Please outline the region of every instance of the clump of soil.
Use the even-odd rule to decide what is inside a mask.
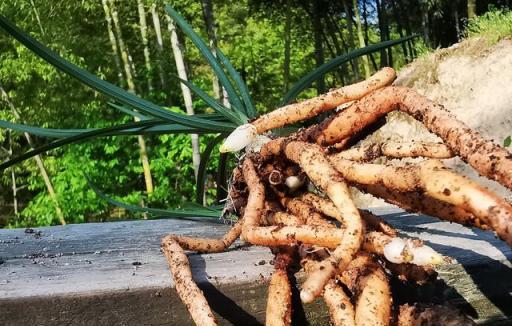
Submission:
[[[459,119],[464,122],[471,128],[502,145],[505,138],[512,135],[512,40],[505,39],[494,45],[490,46],[482,39],[470,39],[446,49],[442,49],[419,59],[405,67],[399,72],[395,85],[411,87],[427,97],[443,105]],[[400,112],[394,112],[388,115],[386,124],[366,141],[400,140],[431,141],[441,141],[438,137],[430,134],[426,128],[412,118]],[[512,199],[512,193],[497,183],[480,177],[473,169],[459,159],[450,159],[445,163],[450,167],[496,192],[505,198]],[[357,204],[368,207],[386,205],[383,201],[364,195],[357,195]]]

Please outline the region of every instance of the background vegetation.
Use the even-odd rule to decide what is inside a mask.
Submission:
[[[428,49],[453,44],[466,35],[483,35],[493,42],[512,33],[510,1],[475,1],[464,1],[430,0],[317,0],[307,1],[285,0],[276,1],[256,0],[229,1],[195,0],[181,0],[170,2],[211,46],[222,49],[246,83],[259,113],[278,107],[287,90],[301,77],[330,59],[367,45],[418,33],[422,38],[350,61],[318,81],[299,96],[310,97],[329,88],[354,82],[382,66],[400,67]],[[0,226],[45,225],[144,217],[112,206],[97,196],[88,183],[86,176],[104,191],[127,203],[157,207],[178,207],[195,200],[194,194],[198,152],[203,152],[214,135],[198,136],[198,150],[189,135],[153,135],[141,137],[106,137],[63,147],[4,170],[0,176]],[[189,104],[187,93],[173,76],[185,72],[188,79],[222,102],[225,95],[199,52],[166,15],[160,0],[84,0],[80,1],[7,0],[0,3],[0,13],[68,60],[109,81],[176,112],[212,113],[205,102],[194,96]],[[0,32],[0,119],[50,128],[94,128],[129,122],[133,119],[107,105],[107,99],[47,64],[7,34]],[[47,139],[2,129],[0,135],[0,159],[4,161],[33,147],[46,143]],[[220,196],[216,196],[217,172],[220,157],[216,153],[208,164],[205,205],[215,204]]]

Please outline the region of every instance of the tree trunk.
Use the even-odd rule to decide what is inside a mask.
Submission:
[[[139,17],[139,24],[143,48],[144,57],[145,61],[147,85],[149,94],[153,92],[153,87],[151,78],[152,70],[150,56],[149,42],[148,41],[147,32],[148,28],[147,27],[146,14],[144,4],[141,0],[137,0],[137,4]]]
[[[11,170],[12,191],[13,197],[13,202],[14,214],[17,218],[19,214],[18,208],[18,204],[17,193],[18,189],[17,187],[15,171],[14,167],[12,167]],[[10,132],[9,135],[9,157],[12,157],[13,153],[12,146],[12,132]]]
[[[468,20],[472,19],[476,17],[476,0],[468,0],[467,5],[467,10]]]
[[[404,38],[403,27],[402,29],[401,19],[399,15],[398,10],[396,6],[396,2],[395,0],[391,0],[391,4],[393,13],[397,27],[398,32],[400,36],[400,38]],[[405,43],[401,43],[401,46],[405,61],[407,64],[410,60],[409,59],[409,55],[407,50],[407,46]]]
[[[289,88],[290,70],[290,65],[291,43],[291,1],[287,0],[286,5],[285,3],[286,8],[285,19],[284,42],[284,53],[283,74],[283,94],[286,94]]]
[[[331,16],[327,16],[325,21],[327,24],[328,31],[330,35],[336,50],[336,55],[338,56],[346,53],[348,48],[345,42],[343,37],[342,32],[336,21]],[[338,76],[341,82],[342,87],[347,83],[345,79],[348,75],[347,65],[343,64],[340,68],[338,72]],[[350,65],[353,62],[351,61]],[[341,43],[340,41],[341,38]]]
[[[40,31],[42,36],[45,36],[44,28],[43,27],[38,10],[33,1],[34,0],[30,0],[31,5],[39,27]]]
[[[347,0],[343,0],[342,2],[347,22],[349,48],[351,49],[355,49],[356,47],[354,40],[354,33],[352,17],[352,12],[348,3]],[[356,57],[354,60],[351,60],[351,63],[354,74],[354,78],[357,80],[360,78],[359,74],[359,70],[358,61]]]
[[[367,5],[366,0],[363,0],[363,10],[364,30],[364,36],[365,46],[368,46],[370,42],[369,43],[368,20],[368,16]],[[379,70],[375,59],[373,53],[370,53],[369,55],[370,61],[371,59],[372,66],[375,71]]]
[[[399,18],[403,20],[406,33],[408,36],[412,35],[412,30],[410,24],[407,6],[401,1],[403,0],[397,0],[398,2],[398,8],[397,8],[400,12]],[[416,56],[416,52],[413,46],[413,40],[409,40],[407,43],[410,56],[411,56],[411,60]]]
[[[312,24],[314,33],[314,55],[317,68],[323,64],[324,64],[324,52],[322,38],[322,31],[321,10],[319,0],[315,0],[313,4],[313,14],[312,16],[313,20]],[[317,94],[319,95],[325,93],[325,80],[324,76],[323,76],[316,80]]]
[[[167,84],[168,86],[167,80],[165,76],[165,72],[163,63],[164,51],[162,33],[161,29],[161,25],[159,17],[157,10],[156,3],[153,3],[151,7],[153,26],[155,31],[157,43],[157,47],[159,54],[159,62],[160,62],[158,71],[162,89],[167,90]]]
[[[110,8],[109,12],[111,16],[117,36],[117,44],[119,45],[119,49],[121,53],[121,58],[123,63],[126,76],[126,81],[129,91],[135,94],[136,92],[132,71],[132,67],[129,55],[123,39],[122,32],[119,22],[118,15],[115,5],[114,0],[109,0]],[[145,141],[141,134],[138,137],[138,141],[143,169],[146,191],[150,195],[154,190],[153,183]],[[139,121],[138,117],[133,120]]]
[[[166,16],[167,21],[168,25],[168,29],[171,35],[171,44],[179,78],[184,80],[188,80],[187,72],[183,55],[182,47],[180,43],[176,32],[176,28],[175,24],[169,16]],[[200,157],[199,136],[196,134],[191,134],[192,153],[192,157],[195,176],[197,180],[197,178],[200,161]],[[180,83],[187,114],[192,116],[194,112],[192,100],[192,96],[189,88],[184,84]]]
[[[427,0],[421,0],[420,6],[421,10],[422,18],[422,24],[423,34],[425,43],[428,47],[432,47],[431,42],[429,34],[429,10]]]
[[[359,41],[359,45],[361,48],[365,47],[365,43],[363,34],[362,29],[361,19],[358,6],[358,2],[357,0],[353,0],[353,7],[356,20],[357,32]],[[367,55],[362,57],[365,76],[365,78],[369,78],[371,73],[368,59]]]
[[[107,8],[113,22],[114,27],[115,31],[117,44],[119,45],[119,49],[121,57],[123,64],[128,90],[136,94],[135,84],[134,83],[132,67],[130,61],[128,52],[126,46],[125,46],[121,28],[119,22],[117,9],[116,9],[114,0],[109,0],[109,8]]]
[[[41,155],[37,155],[34,157],[37,166],[39,170],[44,182],[51,200],[53,203],[55,211],[60,223],[64,226],[66,223],[63,213],[58,202],[57,196],[50,178],[48,173],[44,165]],[[0,88],[1,98],[4,100],[11,110],[16,120],[21,121],[20,115],[1,84],[0,83]],[[33,142],[30,134],[25,132],[24,136],[28,143],[31,148],[34,148]]]
[[[460,28],[459,21],[459,17],[458,10],[457,1],[453,1],[453,9],[452,7],[453,16],[455,27],[457,37],[457,41],[460,41],[463,35],[462,34]]]
[[[115,63],[117,70],[118,81],[120,86],[124,88],[124,80],[121,66],[119,58],[117,41],[116,40],[112,26],[112,21],[107,2],[107,0],[102,0],[102,5],[104,10],[108,33],[110,44],[111,42],[112,51]]]
[[[215,20],[213,14],[213,5],[211,0],[201,0],[204,21],[206,26],[209,43],[210,48],[215,56],[216,56],[217,41]],[[226,100],[224,96],[224,92],[221,85],[219,80],[214,73],[212,80],[214,93],[217,99],[225,104],[226,104]]]
[[[384,4],[381,0],[377,0],[376,2],[378,14],[378,18],[380,34],[381,42],[389,40],[389,27],[387,21],[386,9]],[[393,62],[392,57],[392,50],[393,49],[390,48],[381,50],[381,67],[392,66]]]
[[[330,17],[326,17],[325,21],[327,25],[328,34],[329,34],[334,46],[335,50],[335,54],[333,54],[333,57],[339,56],[343,54],[344,53],[342,45],[340,44],[337,36],[335,22],[330,19]],[[346,74],[347,74],[345,65],[342,65],[338,71],[337,69],[337,74],[340,81],[342,85],[345,85],[345,78]]]

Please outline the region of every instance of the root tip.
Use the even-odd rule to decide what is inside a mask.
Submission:
[[[306,303],[310,303],[314,300],[314,296],[313,295],[310,291],[304,290],[303,289],[300,293],[300,297],[302,302]]]

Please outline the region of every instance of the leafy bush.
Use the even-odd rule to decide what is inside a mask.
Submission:
[[[82,58],[69,55],[63,56],[49,49],[0,15],[0,26],[25,46],[15,45],[26,55],[31,51],[64,73],[60,74],[36,59],[39,70],[49,69],[53,78],[42,83],[56,83],[55,89],[67,89],[76,96],[89,99],[89,103],[82,106],[80,121],[94,121],[86,124],[87,129],[60,129],[42,128],[13,123],[11,116],[0,116],[0,125],[5,128],[55,140],[44,144],[16,157],[12,157],[0,164],[0,170],[11,168],[25,175],[30,190],[38,193],[22,213],[22,217],[13,221],[11,226],[46,225],[58,223],[50,197],[44,193],[45,186],[35,172],[35,167],[24,160],[51,150],[56,155],[45,157],[45,163],[52,175],[57,194],[57,199],[69,223],[104,219],[113,215],[108,203],[139,213],[148,212],[156,216],[171,217],[195,216],[218,217],[220,212],[217,207],[210,208],[186,203],[196,197],[197,203],[202,203],[206,191],[206,205],[217,204],[222,192],[216,193],[215,186],[222,188],[226,171],[231,170],[234,162],[225,155],[221,161],[216,148],[226,134],[257,115],[249,89],[233,65],[218,48],[216,57],[206,44],[173,8],[166,6],[166,11],[189,38],[200,55],[206,60],[228,94],[229,107],[215,100],[203,90],[205,79],[199,86],[187,81],[181,81],[196,94],[197,115],[188,116],[179,108],[161,106],[115,86],[78,66]],[[306,75],[285,96],[286,101],[292,100],[319,78],[360,55],[366,55],[407,41],[416,36],[375,44],[335,58]],[[149,195],[133,189],[144,189],[135,136],[141,134],[147,137],[153,177],[159,181],[153,193]],[[54,99],[54,93],[41,93],[43,98],[29,99],[41,107],[32,121],[43,121],[43,126],[56,125],[62,128],[74,125],[77,115],[56,114],[43,106]],[[242,64],[244,52],[261,52],[279,38],[275,33],[270,43],[258,30],[262,22],[251,21],[249,28],[257,42],[252,43],[250,48],[241,48]],[[190,132],[201,134],[202,163],[199,169],[198,180],[194,185],[194,174],[191,162]],[[248,70],[256,72],[268,62],[261,56]],[[141,207],[141,201],[154,207],[176,207],[180,209],[170,210]],[[274,74],[260,75],[273,84],[279,83]],[[104,97],[111,101],[109,110],[102,109]],[[33,171],[21,171],[15,166],[19,162]],[[272,60],[271,69],[278,69],[279,63]],[[101,96],[86,90],[86,86],[98,92]],[[134,115],[141,119],[137,122],[131,122]],[[279,94],[280,90],[272,88],[272,94]],[[259,80],[253,87],[267,83]],[[11,65],[18,64],[14,55]],[[117,194],[115,199],[104,193]],[[24,75],[30,81],[31,71]],[[259,103],[260,110],[269,109]],[[61,125],[59,121],[64,117],[67,121]],[[132,215],[114,214],[122,218]],[[35,87],[27,83],[24,87]],[[69,76],[75,79],[69,83]],[[4,183],[8,180],[3,176]]]
[[[480,16],[475,17],[474,19],[470,20],[467,29],[467,35],[470,37],[484,37],[491,45],[506,37],[512,36],[512,11],[507,10],[507,11],[491,8],[491,10]]]

